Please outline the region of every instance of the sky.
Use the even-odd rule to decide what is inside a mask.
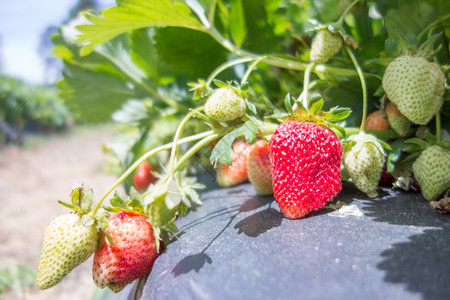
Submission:
[[[0,62],[1,72],[7,75],[15,77],[32,84],[44,84],[44,60],[39,57],[38,49],[41,35],[49,25],[61,25],[63,21],[67,18],[69,10],[77,3],[77,0],[0,0]],[[102,7],[107,7],[115,5],[114,0],[102,0],[98,1]]]

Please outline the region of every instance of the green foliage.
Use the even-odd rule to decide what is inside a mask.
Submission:
[[[64,128],[72,123],[72,116],[66,106],[58,96],[56,89],[49,87],[29,85],[10,77],[0,75],[0,141],[8,139],[8,135],[13,131],[34,130],[56,130]]]
[[[80,119],[90,122],[103,122],[111,119],[122,124],[130,134],[126,145],[109,145],[105,148],[119,159],[121,169],[126,170],[140,158],[156,147],[181,140],[190,134],[195,137],[184,144],[167,146],[172,149],[170,156],[151,157],[162,165],[170,163],[159,192],[150,191],[144,195],[147,213],[155,223],[163,227],[171,223],[174,214],[183,215],[189,206],[184,200],[194,197],[179,187],[187,179],[178,174],[182,167],[191,166],[189,159],[200,150],[216,139],[217,143],[207,159],[210,163],[231,163],[232,145],[236,138],[243,136],[250,143],[257,138],[269,138],[278,123],[285,121],[294,115],[304,114],[310,117],[309,121],[327,117],[329,125],[344,135],[363,129],[365,117],[371,112],[384,107],[386,101],[381,82],[388,64],[401,53],[412,53],[417,50],[439,66],[448,79],[450,58],[450,4],[445,0],[377,1],[352,1],[334,0],[312,1],[268,0],[160,0],[156,1],[134,0],[117,0],[117,6],[98,12],[90,12],[61,28],[53,38],[55,46],[54,54],[64,61],[65,67],[62,80],[58,84],[60,94]],[[235,81],[246,88],[247,113],[241,118],[228,122],[215,122],[203,113],[203,105],[213,89],[210,85],[218,80],[225,82]],[[324,64],[312,64],[310,60],[311,41],[316,31],[326,27],[343,38],[344,46]],[[392,130],[385,130],[376,136],[388,139],[390,153],[387,166],[391,170],[401,164],[405,154],[403,143]],[[450,128],[449,101],[444,101],[440,121],[426,124],[434,135]],[[130,176],[124,180],[127,193],[132,191]],[[174,186],[172,179],[176,178],[176,193],[169,193]],[[413,126],[410,135],[415,133],[419,126]],[[187,115],[196,119],[186,120]]]
[[[109,8],[102,12],[101,16],[89,13],[85,13],[85,17],[93,25],[81,25],[77,28],[84,34],[77,39],[77,43],[88,43],[82,49],[82,55],[89,54],[95,47],[120,35],[120,34],[130,32],[134,30],[154,26],[170,26],[183,27],[197,29],[201,28],[200,22],[194,17],[186,4],[178,0],[157,0],[153,1],[137,0],[117,0],[118,6]]]
[[[10,291],[14,293],[16,297],[21,298],[24,296],[24,287],[29,287],[33,286],[36,276],[36,271],[27,265],[20,263],[16,263],[9,266],[0,268],[0,296]]]

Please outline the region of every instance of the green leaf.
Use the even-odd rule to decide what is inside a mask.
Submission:
[[[289,116],[295,116],[295,113],[292,106],[291,97],[289,93],[288,93],[285,98],[284,101],[284,106]]]
[[[161,228],[173,234],[175,234],[179,231],[177,226],[173,223],[170,223],[165,226]]]
[[[116,37],[121,34],[135,30],[152,26],[172,26],[189,28],[199,30],[203,30],[202,24],[193,16],[191,11],[187,5],[181,0],[154,0],[150,1],[144,0],[117,0],[117,6],[109,8],[103,11],[101,16],[88,13],[83,14],[91,24],[87,25],[80,25],[76,28],[82,33],[76,41],[77,43],[86,44],[82,49],[82,55],[87,55],[97,46]]]
[[[436,137],[433,135],[427,130],[424,133],[424,137],[426,141],[427,142],[431,145],[434,145],[436,142]]]
[[[91,226],[95,224],[95,219],[91,216],[87,214],[84,214],[81,218],[81,224],[86,227],[87,227]]]
[[[250,114],[255,115],[257,114],[257,107],[246,98],[245,97],[246,107],[247,105],[247,110]]]
[[[157,59],[158,61],[156,49],[152,39],[152,35],[151,30],[147,29],[134,30],[131,34],[131,43],[130,54],[131,58],[135,65],[139,67],[145,74],[147,79],[156,79],[158,76]]]
[[[410,3],[401,5],[398,9],[390,9],[387,13],[384,19],[385,25],[390,39],[397,40],[400,34],[419,34],[429,23],[433,22],[438,18],[432,7],[424,1],[411,1]]]
[[[81,204],[81,210],[86,214],[90,212],[93,201],[93,191],[92,189],[88,189],[87,191],[83,193],[83,198]]]
[[[387,150],[392,150],[390,146],[390,145],[385,142],[381,140],[377,139],[377,141],[382,147],[383,148]]]
[[[316,99],[310,102],[309,106],[309,110],[311,114],[315,114],[322,109],[324,102],[322,98],[318,98],[320,99]]]
[[[346,133],[344,128],[341,126],[337,125],[333,123],[327,123],[327,127],[328,126],[338,131],[342,136],[343,137],[345,138],[346,137]]]
[[[81,214],[82,212],[79,207],[80,206],[77,206],[67,202],[65,202],[58,200],[58,204],[59,203],[64,206],[76,212]]]
[[[97,245],[96,247],[97,251],[100,251],[101,248],[105,239],[105,234],[106,234],[104,230],[100,230],[100,232],[99,237],[97,241]]]
[[[231,165],[232,161],[233,149],[233,143],[238,136],[244,136],[248,144],[252,144],[256,138],[256,135],[258,131],[258,127],[251,121],[247,121],[246,123],[226,135],[221,139],[219,141],[212,151],[210,158],[210,162],[215,165],[218,161],[225,164]]]
[[[239,47],[243,44],[247,33],[245,22],[245,17],[243,9],[243,4],[241,0],[231,0],[230,3],[229,24],[231,36],[236,45]]]
[[[227,53],[225,49],[210,36],[202,32],[197,31],[184,28],[160,28],[156,30],[155,39],[158,56],[164,60],[172,69],[178,73],[185,73],[193,77],[192,79],[205,78],[218,66],[225,62]]]
[[[105,237],[105,242],[108,244],[106,245],[113,246],[113,240],[111,236],[107,233],[105,231],[104,235],[105,233],[104,239]]]
[[[224,82],[217,79],[214,79],[213,81],[215,85],[219,88],[228,88],[229,86],[228,84]]]
[[[282,7],[285,1],[277,0],[247,0],[243,1],[241,0],[246,24],[246,34],[245,39],[242,45],[242,48],[259,53],[268,53],[281,52],[281,50],[283,37],[292,25],[286,18],[284,14],[280,12],[280,7]]]
[[[113,39],[108,42],[98,46],[96,49],[96,52],[105,57],[110,61],[117,67],[125,74],[129,77],[134,79],[137,81],[141,81],[146,78],[146,74],[142,70],[136,66],[131,58],[130,53],[130,44],[129,35],[120,35],[122,36]]]
[[[428,145],[427,142],[418,138],[412,138],[405,141],[405,143],[408,143],[418,145],[421,149],[425,149]]]
[[[350,115],[351,111],[349,108],[345,108],[343,107],[339,108],[335,107],[337,108],[332,108],[327,115],[329,123],[330,122],[335,122],[340,121],[345,119]]]
[[[78,66],[72,65],[66,65],[67,70],[63,72],[64,80],[60,80],[57,84],[61,97],[65,99],[70,107],[79,114],[79,118],[88,122],[101,122],[110,119],[111,114],[121,106],[123,102],[130,98],[139,98],[133,86],[129,84],[124,78],[103,70],[86,70]]]
[[[390,39],[386,39],[385,44],[385,49],[388,55],[392,57],[396,57],[398,53],[398,44],[396,40]]]
[[[71,201],[73,205],[78,206],[80,201],[80,194],[82,194],[83,193],[79,191],[83,188],[76,188],[72,190],[71,195]]]
[[[401,157],[403,151],[405,139],[398,139],[396,140],[390,144],[391,150],[387,160],[389,160],[393,162],[397,162]]]

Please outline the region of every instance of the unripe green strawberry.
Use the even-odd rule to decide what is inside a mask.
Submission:
[[[388,98],[398,106],[399,111],[411,121],[416,124],[424,125],[428,123],[433,116],[440,110],[443,102],[443,96],[445,89],[445,78],[438,66],[427,61],[425,58],[406,55],[397,58],[389,64],[383,77],[382,84]]]
[[[337,53],[339,52],[343,45],[343,41],[342,37],[338,34],[333,33],[327,29],[323,29],[318,31],[313,39],[311,46],[310,57],[311,62],[318,63],[324,63],[326,62]]]
[[[272,165],[271,161],[269,148],[268,143],[264,140],[259,140],[251,146],[248,159],[248,177],[258,195],[273,195],[272,174]]]
[[[140,277],[151,271],[154,262],[159,254],[157,251],[157,244],[153,232],[152,227],[146,217],[129,211],[121,211],[112,215],[108,219],[108,226],[105,231],[112,239],[113,243],[111,247],[104,241],[100,250],[95,252],[93,264],[93,278],[97,286],[103,288],[107,286],[114,292],[118,292],[125,286]]]
[[[394,130],[396,132],[402,137],[406,136],[408,132],[412,125],[412,122],[401,113],[398,109],[397,105],[391,102],[389,102],[386,107],[385,109],[389,122],[390,125]]]
[[[217,171],[216,178],[218,184],[222,187],[229,187],[237,185],[248,181],[248,164],[247,166],[250,147],[245,141],[236,141],[233,145],[232,165],[220,164]]]
[[[246,104],[245,100],[242,96],[238,95],[236,91],[231,88],[224,87],[216,90],[208,99],[205,105],[205,113],[211,118],[216,121],[229,121],[234,120],[241,117],[245,114],[246,110]]]
[[[273,186],[275,198],[286,217],[292,219],[300,218],[315,210],[322,208],[329,201],[333,199],[341,189],[340,169],[342,156],[342,146],[338,138],[329,128],[313,123],[302,123],[294,121],[289,121],[278,126],[271,138],[269,146],[273,165],[272,169],[273,175]]]
[[[414,175],[421,188],[422,193],[425,199],[429,201],[435,199],[448,189],[450,188],[450,150],[437,145],[433,145],[425,149],[415,161],[413,164],[413,169]]]
[[[359,190],[363,191],[370,197],[376,197],[377,195],[376,191],[384,165],[385,157],[382,146],[379,144],[374,136],[363,133],[360,133],[349,138],[355,143],[345,149],[343,162],[345,167],[353,182]]]
[[[58,217],[51,222],[46,230],[39,265],[36,282],[37,286],[42,289],[50,288],[58,283],[72,270],[90,257],[94,252],[97,244],[98,234],[97,228],[93,225],[89,226],[82,225],[81,218],[78,214],[66,214]]]

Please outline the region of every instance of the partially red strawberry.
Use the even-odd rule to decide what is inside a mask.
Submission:
[[[258,195],[273,195],[272,172],[272,164],[270,156],[269,145],[265,140],[260,140],[255,143],[251,145],[248,160],[248,177]]]
[[[124,286],[151,271],[153,264],[159,253],[157,251],[157,243],[151,225],[146,217],[129,211],[121,211],[112,215],[108,219],[108,227],[104,230],[112,239],[112,244],[110,247],[104,240],[100,250],[95,252],[93,264],[93,278],[97,286],[103,288],[107,286],[115,292],[120,291]]]
[[[278,126],[270,141],[270,149],[273,166],[273,185],[275,198],[286,217],[293,219],[301,218],[314,210],[324,207],[327,202],[337,195],[341,188],[340,171],[343,149],[338,137],[329,128],[313,123],[302,123],[294,121],[289,121]]]
[[[137,190],[141,192],[146,190],[150,184],[155,182],[156,179],[154,175],[153,177],[152,171],[153,171],[148,161],[143,161],[138,167],[137,171],[136,172],[133,176],[133,180],[134,186]]]
[[[248,144],[244,141],[238,141],[233,144],[233,148],[232,165],[220,164],[217,171],[216,179],[219,185],[223,187],[228,187],[237,185],[242,183],[248,181],[248,176],[247,172],[248,168],[247,164],[248,160],[249,151],[250,149]]]
[[[364,129],[369,130],[387,130],[391,127],[387,119],[386,113],[382,111],[378,110],[376,110],[368,115],[365,120]]]
[[[392,187],[396,179],[395,178],[392,174],[387,171],[387,169],[386,164],[385,164],[382,170],[379,182],[378,181],[378,186],[387,187]]]

